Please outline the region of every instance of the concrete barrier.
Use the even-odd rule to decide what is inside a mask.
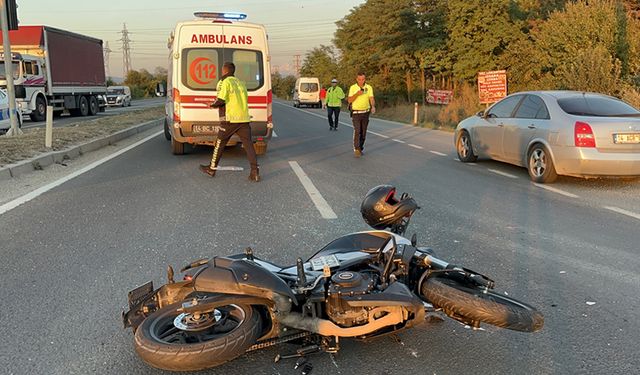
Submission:
[[[10,164],[0,168],[0,181],[6,180],[44,168],[55,163],[62,163],[67,160],[73,159],[85,153],[91,152],[143,132],[154,127],[163,125],[163,117],[119,131],[113,134],[62,150],[41,154],[29,159],[23,160],[13,164]]]

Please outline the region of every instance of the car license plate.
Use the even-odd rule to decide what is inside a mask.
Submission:
[[[204,133],[217,132],[218,130],[218,126],[214,125],[193,125],[192,130],[195,133]]]
[[[640,133],[627,133],[623,134],[615,134],[613,135],[614,139],[614,143],[619,144],[640,144]]]

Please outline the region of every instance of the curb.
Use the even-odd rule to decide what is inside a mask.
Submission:
[[[76,158],[83,154],[94,151],[109,145],[114,144],[119,141],[145,131],[149,129],[163,124],[163,118],[153,120],[128,128],[119,131],[110,135],[100,138],[75,146],[63,150],[45,153],[30,159],[28,159],[12,164],[0,168],[0,181],[10,180],[15,177],[29,173],[35,170],[40,170],[55,163],[61,163],[65,160],[68,160]]]

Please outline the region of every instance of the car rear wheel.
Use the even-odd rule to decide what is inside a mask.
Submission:
[[[532,181],[539,183],[551,183],[555,181],[557,177],[557,175],[550,153],[544,145],[540,144],[536,144],[530,149],[528,156],[528,172]]]
[[[172,138],[171,135],[169,128],[168,123],[165,117],[164,124],[164,135],[167,141],[171,141]]]
[[[477,160],[477,156],[473,152],[472,144],[470,134],[465,130],[463,130],[457,140],[456,145],[457,154],[460,161],[465,163],[470,162],[474,162]]]

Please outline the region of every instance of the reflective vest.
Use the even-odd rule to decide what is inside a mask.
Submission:
[[[351,104],[352,109],[355,111],[360,111],[369,110],[371,106],[369,98],[374,96],[373,88],[368,84],[365,83],[364,88],[364,93],[356,98]],[[355,95],[360,89],[359,84],[355,84],[350,87],[349,92],[349,97]]]
[[[217,92],[219,98],[225,101],[225,113],[226,121],[233,123],[243,123],[250,122],[250,118],[248,106],[248,94],[245,84],[234,76],[229,76],[218,83]]]

